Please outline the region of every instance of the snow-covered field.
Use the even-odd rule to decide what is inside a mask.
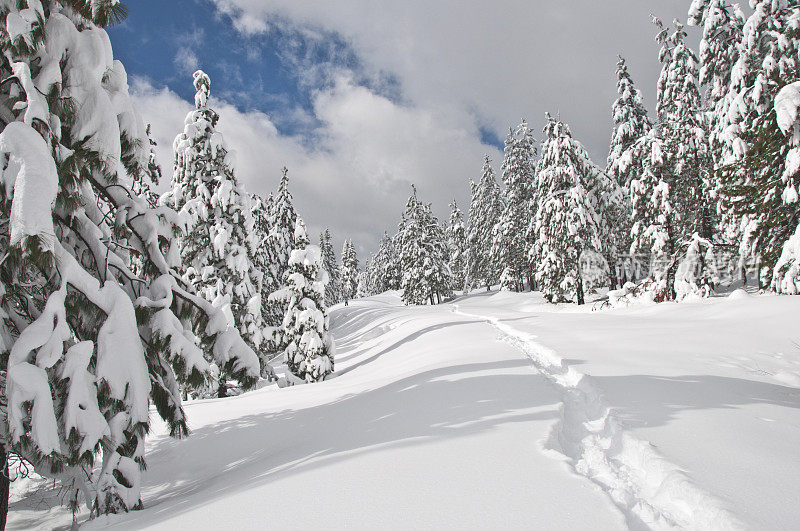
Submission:
[[[332,310],[332,330],[337,341],[336,378],[317,384],[282,389],[272,386],[234,398],[193,402],[186,407],[193,433],[186,441],[169,439],[158,421],[148,441],[143,511],[94,521],[88,527],[191,529],[218,528],[557,528],[610,529],[650,527],[800,529],[800,330],[797,326],[800,297],[734,295],[700,302],[593,311],[588,307],[545,305],[537,294],[476,293],[437,307],[404,307],[393,293],[374,297]],[[43,488],[37,496],[20,498],[27,483],[15,485],[9,528],[51,528],[71,523],[69,514],[62,508],[45,509],[57,492]]]

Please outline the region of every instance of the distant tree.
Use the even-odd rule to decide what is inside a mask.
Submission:
[[[267,247],[275,277],[276,284],[281,285],[288,269],[288,261],[293,245],[293,235],[296,223],[298,217],[293,204],[293,198],[289,189],[288,169],[284,166],[278,189],[273,197],[272,201],[267,203],[270,208],[270,219],[269,223],[270,229]],[[285,314],[286,308],[277,303],[268,302],[263,309],[267,324],[273,327],[279,327]],[[281,344],[281,338],[276,336],[272,341],[275,346]]]
[[[390,290],[399,290],[401,285],[401,280],[402,274],[399,262],[399,259],[394,239],[385,232],[380,242],[378,251],[373,260],[373,280],[376,293],[381,293]]]
[[[323,267],[328,274],[329,278],[329,282],[326,286],[325,300],[326,306],[331,306],[341,301],[341,285],[340,272],[333,246],[330,230],[326,228],[324,232],[320,235],[320,246],[323,258]]]
[[[454,199],[450,205],[451,211],[446,235],[448,243],[449,253],[449,268],[453,278],[453,286],[463,290],[465,287],[467,271],[467,261],[468,251],[466,229],[462,212]]]
[[[334,347],[329,331],[329,320],[324,302],[325,286],[328,280],[326,271],[322,268],[322,256],[320,248],[310,244],[303,221],[298,217],[294,234],[294,248],[290,254],[284,282],[286,287],[270,295],[270,299],[283,302],[287,309],[282,324],[283,331],[285,360],[289,369],[293,375],[307,382],[318,382],[324,380],[334,370]]]
[[[482,176],[478,183],[470,182],[471,194],[471,200],[469,216],[469,224],[467,236],[469,253],[468,258],[468,285],[485,285],[488,291],[492,285],[498,281],[500,276],[499,266],[496,259],[491,255],[494,224],[500,219],[503,209],[503,203],[500,189],[495,177],[488,155],[484,158]]]
[[[416,187],[412,186],[412,194],[409,198],[399,226],[397,242],[399,261],[402,274],[401,287],[403,291],[402,300],[407,304],[425,304],[427,300],[431,305],[452,294],[452,283],[448,266],[448,254],[444,232],[432,212],[430,205],[423,204],[418,200]]]
[[[617,253],[622,252],[627,253],[631,252],[632,210],[630,191],[631,180],[638,177],[643,161],[636,156],[642,154],[640,150],[632,149],[636,143],[645,137],[652,127],[642,100],[641,92],[635,88],[633,81],[628,72],[625,60],[620,56],[617,65],[617,89],[618,97],[612,106],[613,129],[607,163],[606,172],[612,182],[620,191],[604,213],[608,218],[611,234],[605,240],[605,257],[609,267],[611,288],[615,288],[620,283],[617,274],[618,266]]]
[[[342,262],[341,271],[341,279],[342,295],[344,299],[353,299],[357,294],[358,282],[359,264],[355,248],[352,240],[346,239],[343,245],[341,261]]]
[[[534,242],[532,223],[535,210],[535,163],[536,150],[532,133],[524,119],[516,129],[510,131],[505,142],[504,158],[501,169],[504,185],[504,208],[492,231],[491,255],[497,262],[502,288],[518,291],[523,291],[525,277],[532,278],[529,259],[529,251]]]

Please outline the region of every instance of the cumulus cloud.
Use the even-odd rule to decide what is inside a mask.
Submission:
[[[431,108],[460,120],[466,113],[501,137],[524,116],[537,128],[547,111],[561,114],[600,164],[606,159],[611,124],[610,106],[615,96],[615,65],[620,52],[629,59],[629,67],[652,108],[655,97],[655,88],[659,67],[653,27],[648,20],[651,12],[669,21],[677,17],[685,20],[689,2],[677,0],[577,0],[566,2],[535,0],[501,0],[497,2],[469,0],[453,3],[408,0],[401,2],[376,2],[372,0],[344,0],[336,2],[299,2],[292,0],[213,0],[219,9],[246,35],[291,25],[300,28],[317,28],[340,35],[353,49],[365,66],[375,72],[391,72],[401,83],[403,97],[422,108]]]
[[[456,124],[437,111],[398,104],[357,84],[345,72],[335,77],[330,87],[312,94],[312,111],[317,125],[309,137],[282,135],[270,117],[259,111],[241,111],[227,101],[212,98],[212,105],[220,114],[219,128],[235,155],[237,175],[249,191],[265,195],[276,188],[282,167],[287,165],[297,208],[315,234],[329,225],[339,243],[346,237],[352,237],[358,244],[362,255],[375,249],[378,235],[395,227],[412,183],[416,184],[422,198],[433,202],[441,216],[446,216],[447,203],[456,196],[463,206],[468,199],[467,179],[479,177],[482,155],[487,152],[497,161],[501,155],[495,148],[481,144],[476,126],[469,119]],[[183,128],[184,118],[192,106],[167,88],[154,88],[147,80],[135,79],[133,85],[134,99],[145,121],[152,124],[152,133],[158,145],[157,154],[167,179],[172,173],[172,140]]]
[[[615,96],[615,68],[618,52],[627,56],[630,69],[652,107],[659,68],[650,11],[666,20],[685,17],[686,1],[673,0],[548,2],[541,0],[464,1],[448,5],[421,0],[398,2],[343,0],[339,2],[298,2],[291,0],[212,0],[224,20],[230,20],[250,45],[258,45],[260,33],[281,35],[278,55],[296,77],[310,104],[304,108],[288,106],[270,116],[247,108],[249,96],[219,92],[214,104],[222,116],[219,126],[230,146],[238,152],[237,173],[249,190],[264,194],[275,188],[283,165],[289,167],[296,203],[314,232],[328,224],[338,239],[353,237],[363,252],[374,249],[380,233],[394,230],[412,182],[417,184],[422,199],[433,202],[437,215],[446,218],[448,202],[455,197],[466,210],[468,199],[467,178],[478,178],[483,154],[488,152],[498,166],[503,154],[480,141],[486,131],[500,139],[523,117],[537,130],[546,112],[559,113],[601,166],[606,158],[611,125],[610,106]],[[138,105],[158,136],[160,160],[170,174],[172,139],[181,128],[188,105],[172,92],[139,83],[136,90]],[[280,134],[287,121],[296,125],[297,136]]]

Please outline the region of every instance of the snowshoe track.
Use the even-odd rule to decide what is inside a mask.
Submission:
[[[566,456],[574,470],[600,486],[623,512],[631,528],[667,529],[744,529],[743,525],[721,502],[692,483],[688,475],[658,454],[651,443],[638,439],[626,432],[606,402],[599,387],[589,377],[570,366],[552,350],[536,342],[535,336],[515,329],[496,318],[462,312],[453,304],[455,313],[467,317],[484,320],[499,332],[500,338],[524,353],[545,377],[559,387],[562,393],[561,418],[552,431],[547,447]]]

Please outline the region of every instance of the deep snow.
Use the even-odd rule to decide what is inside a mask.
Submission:
[[[332,310],[332,330],[337,342],[336,377],[323,383],[282,389],[272,386],[234,398],[193,402],[186,407],[193,434],[181,442],[169,438],[159,420],[148,440],[143,511],[94,521],[88,527],[230,528],[377,528],[556,528],[695,527],[800,528],[800,450],[800,350],[796,319],[800,305],[798,297],[736,296],[699,302],[608,310],[546,305],[536,294],[476,293],[437,307],[403,307],[395,293],[374,297]],[[15,485],[9,528],[49,528],[70,523],[70,515],[60,507],[44,512],[42,503],[56,491],[45,489],[37,496],[19,499],[26,484]]]

